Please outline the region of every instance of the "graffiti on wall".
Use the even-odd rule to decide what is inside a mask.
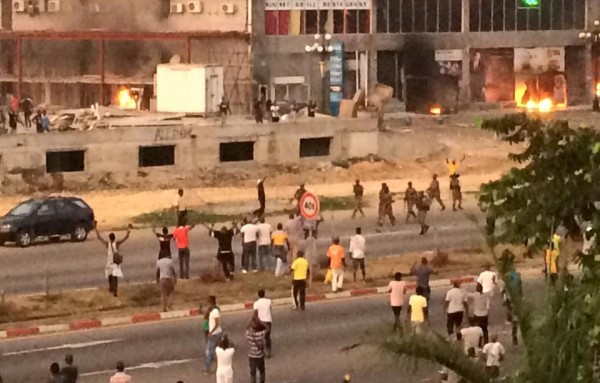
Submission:
[[[191,138],[192,134],[192,127],[185,128],[161,127],[156,129],[154,140],[154,142],[175,140]]]

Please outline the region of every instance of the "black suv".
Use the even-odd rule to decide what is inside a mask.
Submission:
[[[39,237],[47,237],[57,242],[61,236],[70,235],[71,240],[77,242],[85,241],[89,232],[93,229],[94,221],[94,214],[89,205],[79,198],[71,197],[51,197],[42,199],[32,199],[21,203],[0,219],[0,246],[7,242],[14,242],[21,247],[26,247],[30,245]]]

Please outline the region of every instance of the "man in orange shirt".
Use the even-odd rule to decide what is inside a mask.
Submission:
[[[334,293],[342,289],[343,285],[344,273],[345,262],[344,255],[344,251],[343,247],[339,245],[339,237],[334,237],[332,245],[329,248],[327,252],[327,257],[329,258],[332,275],[332,290]]]

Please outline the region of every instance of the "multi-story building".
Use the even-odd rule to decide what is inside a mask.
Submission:
[[[552,99],[553,104],[576,104],[590,101],[596,79],[600,78],[599,49],[592,49],[591,34],[581,33],[596,28],[594,21],[600,19],[600,0],[436,0],[260,0],[255,2],[253,36],[255,67],[255,79],[271,98],[304,101],[310,98],[329,99],[328,73],[321,77],[319,61],[324,61],[319,51],[328,52],[323,36],[344,43],[343,96],[348,99],[360,88],[368,89],[373,83],[383,83],[394,88],[394,97],[406,104],[407,110],[427,110],[432,103],[440,103],[451,108],[459,104],[475,102],[524,104],[531,100]],[[310,49],[315,39],[325,49]]]
[[[109,104],[114,103],[120,88],[124,86],[143,90],[142,105],[149,108],[153,94],[154,75],[157,64],[169,62],[174,55],[179,55],[182,62],[215,64],[224,66],[224,88],[233,109],[239,112],[249,110],[252,96],[252,69],[250,46],[251,15],[249,11],[250,0],[0,0],[0,91],[4,94],[8,92],[29,96],[39,103],[72,107],[87,107],[94,103]]]

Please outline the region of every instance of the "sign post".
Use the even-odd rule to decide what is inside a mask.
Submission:
[[[308,221],[315,221],[318,219],[320,212],[320,203],[318,197],[312,193],[306,191],[302,196],[300,200],[300,213],[303,218]],[[309,238],[311,251],[311,255],[309,263],[312,267],[315,263],[317,259],[316,239],[313,234],[312,226],[309,234]],[[313,276],[314,274],[311,270],[310,275],[310,284],[312,284]]]
[[[344,74],[344,43],[337,41],[331,43],[333,50],[330,55],[329,62],[329,108],[331,116],[339,116],[340,105],[343,98]]]

